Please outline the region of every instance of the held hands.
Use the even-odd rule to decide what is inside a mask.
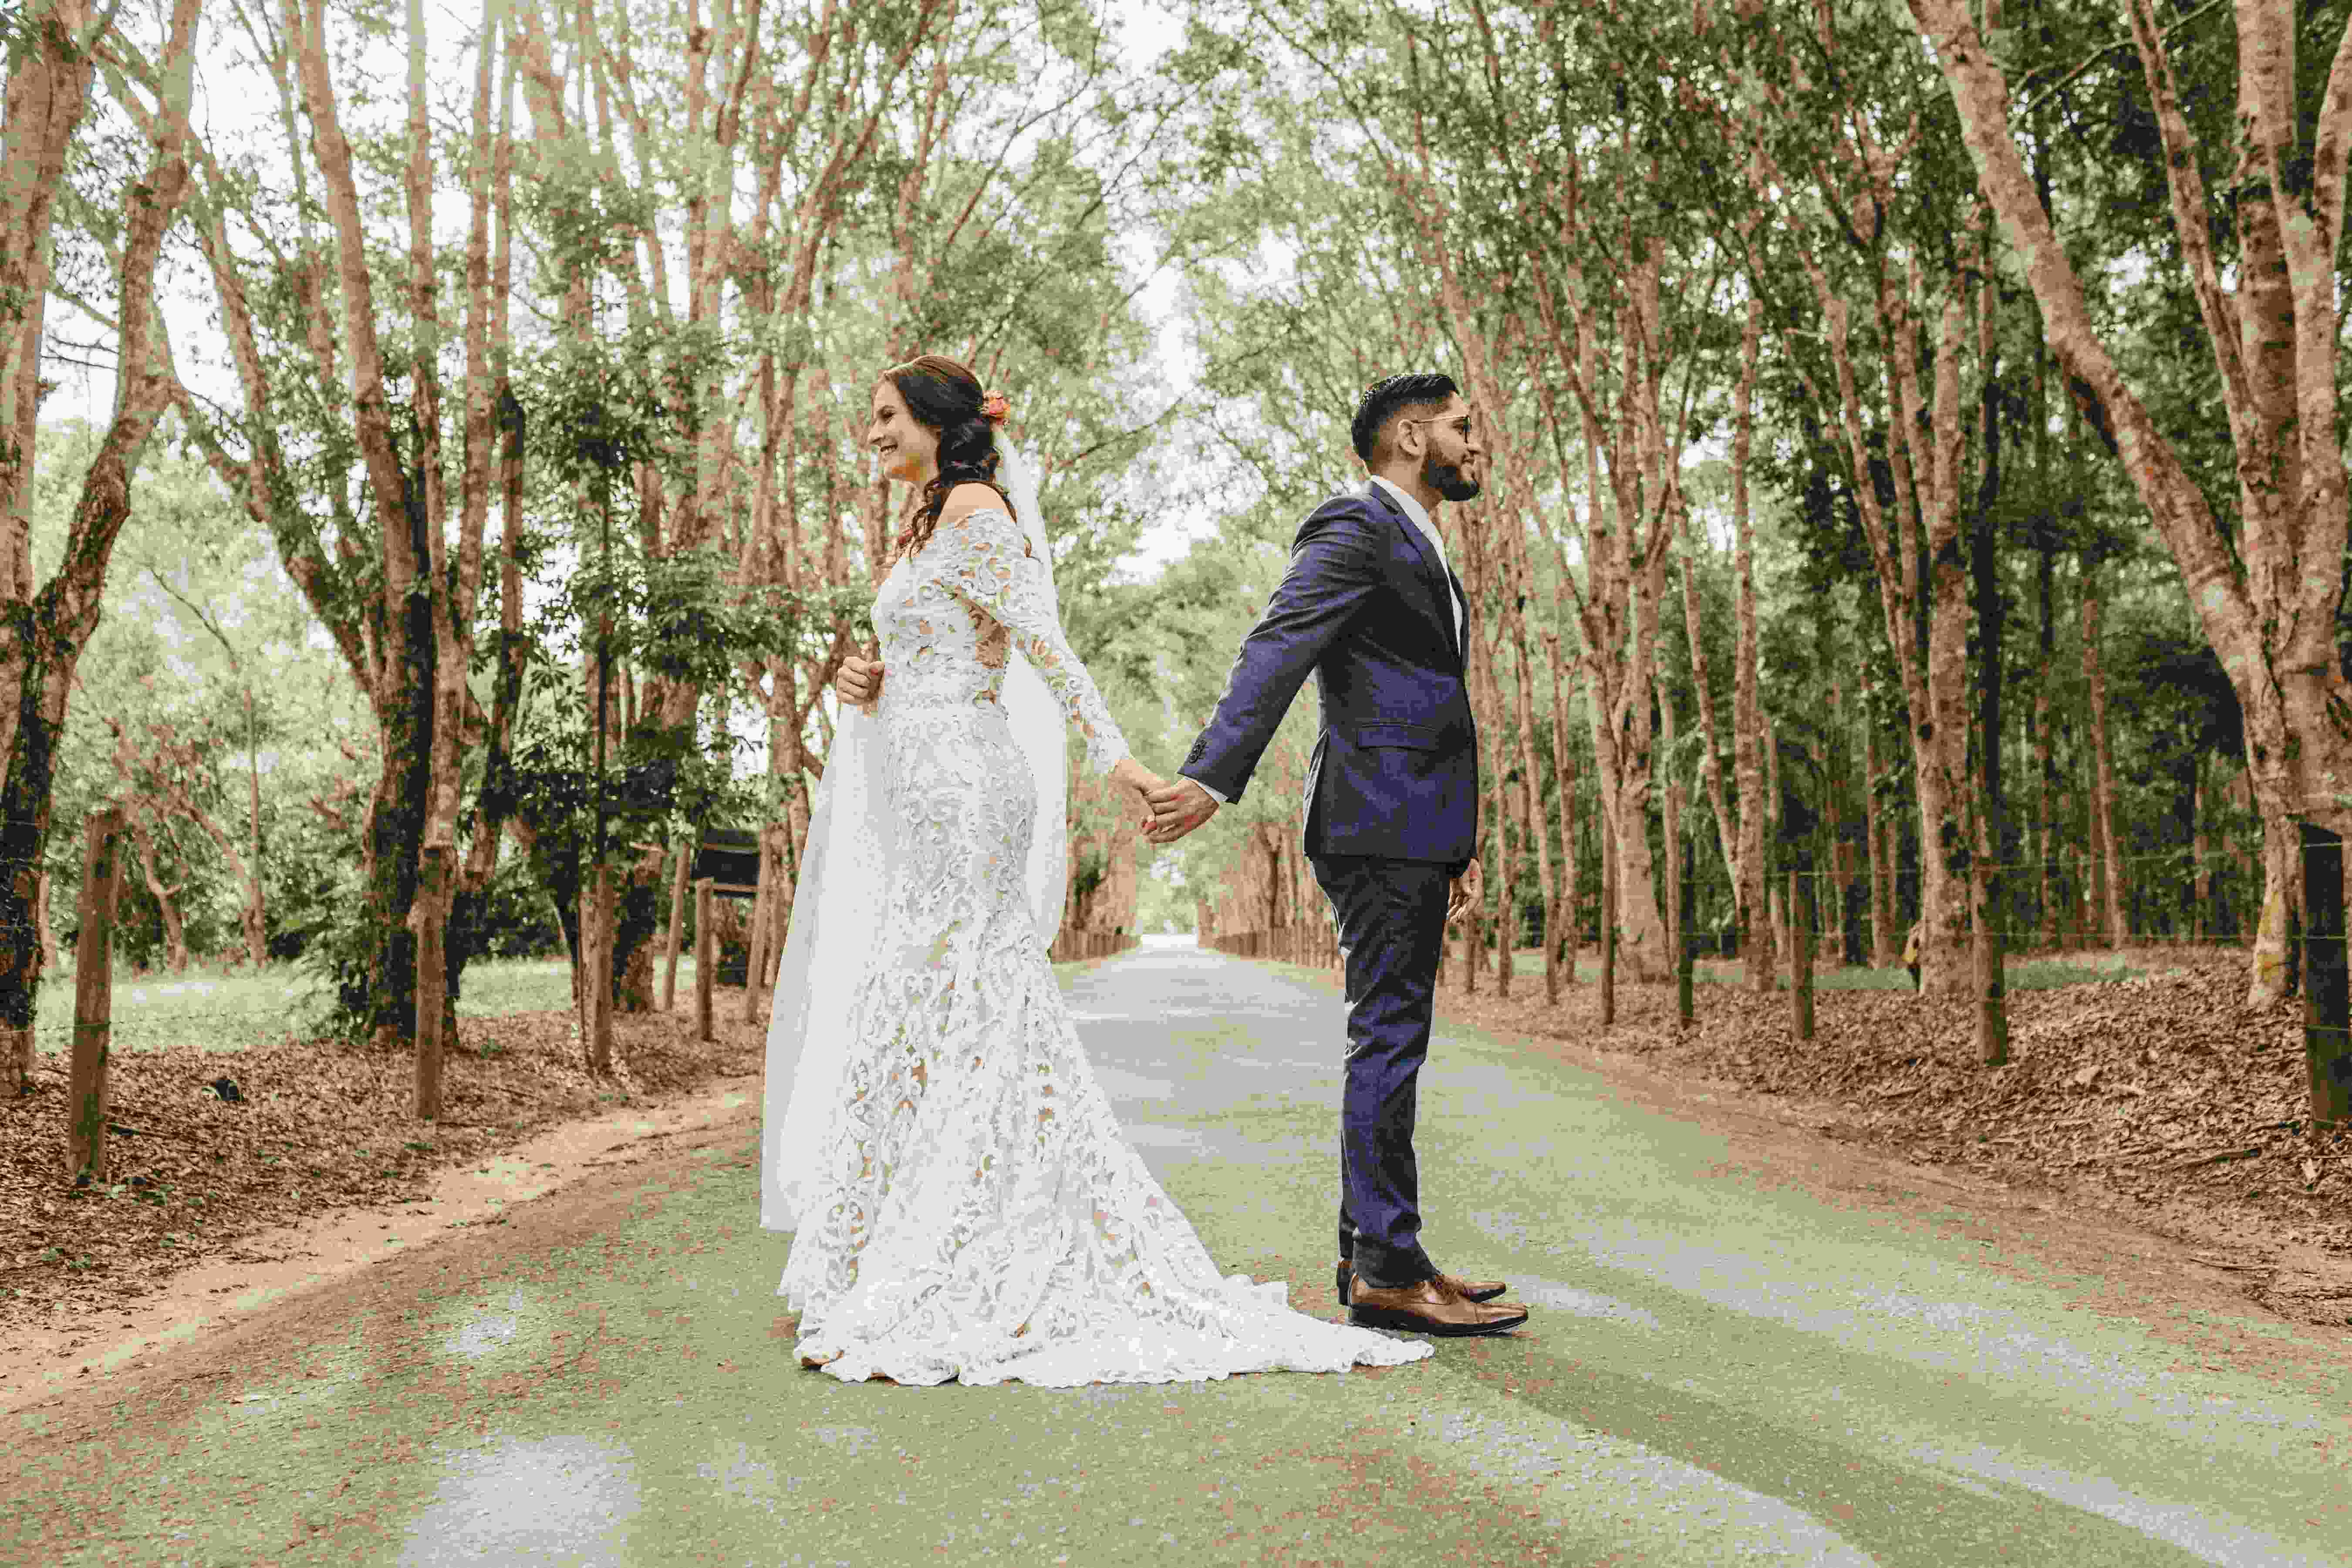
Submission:
[[[1479,860],[1474,858],[1468,862],[1461,875],[1454,879],[1445,919],[1449,926],[1478,904],[1483,891],[1483,874]]]
[[[1146,800],[1152,817],[1145,835],[1151,843],[1162,845],[1174,843],[1206,823],[1218,810],[1218,801],[1196,782],[1181,775],[1150,793]]]
[[[1129,757],[1123,758],[1109,770],[1109,778],[1133,794],[1135,805],[1139,812],[1138,827],[1149,836],[1154,826],[1150,802],[1154,793],[1166,787],[1164,780]]]
[[[881,695],[885,671],[884,663],[853,655],[845,658],[839,668],[835,683],[837,695],[843,702],[859,707],[871,715]]]

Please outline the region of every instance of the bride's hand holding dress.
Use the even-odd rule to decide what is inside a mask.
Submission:
[[[835,686],[836,695],[843,703],[872,714],[880,696],[885,671],[882,662],[853,655],[845,658],[836,671]]]

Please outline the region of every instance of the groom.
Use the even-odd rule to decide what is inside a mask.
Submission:
[[[1318,675],[1322,723],[1306,783],[1304,849],[1338,916],[1350,1016],[1341,1135],[1339,1291],[1356,1324],[1447,1336],[1500,1333],[1528,1320],[1524,1306],[1498,1300],[1504,1283],[1463,1280],[1437,1270],[1419,1243],[1418,1173],[1412,1144],[1418,1073],[1426,1054],[1444,926],[1478,897],[1476,735],[1465,685],[1465,612],[1436,521],[1442,500],[1465,501],[1478,495],[1484,455],[1473,413],[1449,376],[1427,373],[1391,376],[1366,389],[1351,421],[1352,444],[1371,479],[1325,500],[1297,531],[1289,570],[1241,648],[1213,717],[1171,784],[1150,795],[1153,843],[1176,842],[1240,795],[1307,672]]]

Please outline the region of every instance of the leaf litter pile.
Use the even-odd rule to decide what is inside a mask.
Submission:
[[[1714,1079],[1753,1094],[1811,1102],[1821,1134],[1917,1163],[1960,1169],[2012,1184],[2104,1191],[2150,1229],[2206,1246],[2222,1236],[2249,1295],[2284,1315],[2312,1323],[2352,1326],[2352,1127],[2312,1124],[2300,999],[2259,1011],[2245,1007],[2246,965],[2242,956],[2164,953],[2160,971],[2114,982],[2018,992],[2009,995],[2010,1064],[1990,1068],[1977,1064],[1973,999],[1935,999],[1906,991],[1818,990],[1814,1038],[1795,1039],[1786,990],[1762,995],[1728,984],[1700,987],[1690,1028],[1677,1028],[1671,985],[1620,986],[1618,1024],[1604,1037],[1594,1026],[1596,988],[1587,983],[1548,1008],[1539,976],[1515,976],[1513,996],[1464,995],[1450,975],[1438,1002],[1441,1018],[1637,1054],[1680,1078]]]
[[[715,1042],[697,1045],[688,1016],[616,1014],[614,1051],[626,1078],[601,1082],[585,1072],[572,1011],[458,1019],[457,1047],[444,1058],[444,1117],[429,1123],[412,1118],[413,1055],[287,1039],[226,1055],[185,1045],[114,1053],[110,1065],[109,1169],[105,1181],[79,1185],[64,1171],[67,1084],[61,1057],[43,1056],[28,1094],[0,1100],[0,1332],[119,1305],[159,1289],[172,1274],[201,1260],[271,1261],[245,1245],[256,1234],[342,1208],[423,1198],[429,1176],[513,1146],[549,1125],[689,1090],[714,1077],[759,1071],[764,1033],[741,1024],[721,993]]]

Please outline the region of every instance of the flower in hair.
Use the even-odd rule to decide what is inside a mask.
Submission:
[[[1009,402],[1003,391],[990,390],[982,397],[979,410],[981,417],[994,426],[1002,426],[1009,416]]]

